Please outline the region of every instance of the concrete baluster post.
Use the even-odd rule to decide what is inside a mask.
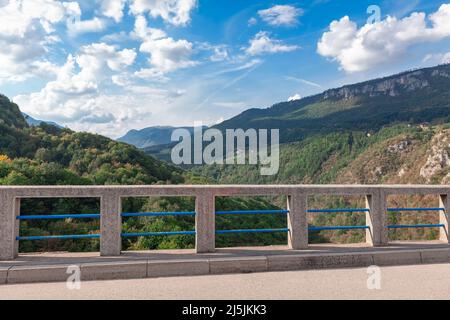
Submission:
[[[373,194],[366,195],[366,208],[370,210],[366,214],[366,225],[370,227],[366,231],[366,243],[367,243],[375,247],[378,246],[384,246],[388,245],[388,239],[387,220],[386,211],[387,201],[385,193],[381,190],[375,190]]]
[[[449,227],[450,223],[450,195],[446,194],[442,194],[444,195],[440,195],[439,207],[445,209],[440,211],[439,220],[439,224],[443,224],[445,228],[440,228],[440,238],[439,236],[440,241],[443,241],[447,243],[450,243]]]
[[[18,247],[16,238],[19,234],[18,233],[18,222],[16,218],[17,213],[20,208],[20,200],[18,200],[9,194],[9,192],[5,190],[0,190],[0,260],[12,260],[17,257],[18,253]]]
[[[204,191],[196,195],[196,216],[195,220],[196,236],[196,253],[210,253],[215,251],[215,194],[211,191]]]
[[[308,232],[307,209],[307,195],[302,193],[297,190],[287,197],[287,209],[289,210],[288,217],[288,244],[289,248],[294,250],[307,249],[308,247]]]
[[[101,256],[120,256],[121,252],[121,243],[122,223],[121,212],[122,214],[121,197],[117,194],[106,194],[101,197],[101,219],[100,223],[101,227],[100,250]]]

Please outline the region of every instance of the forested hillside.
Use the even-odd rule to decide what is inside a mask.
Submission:
[[[1,133],[0,154],[9,157],[10,161],[3,161],[0,177],[0,183],[7,184],[145,184],[160,182],[182,182],[181,170],[147,156],[141,151],[131,146],[119,143],[107,138],[97,135],[74,132],[68,129],[60,129],[51,125],[42,124],[37,127],[29,127],[15,104],[10,103],[3,95],[0,99],[0,127]]]
[[[379,131],[371,134],[356,131],[343,133],[332,133],[313,136],[298,142],[282,144],[280,154],[280,172],[273,176],[261,176],[258,167],[247,165],[230,165],[198,166],[190,169],[196,175],[215,178],[217,183],[232,184],[326,184],[334,183],[345,184],[450,184],[450,124],[435,126],[425,126],[399,125],[383,128]],[[361,225],[365,224],[364,215],[355,214],[310,215],[310,223],[318,225]],[[310,208],[327,208],[360,207],[365,205],[362,197],[345,198],[339,197],[321,197],[310,199]],[[438,205],[437,197],[392,197],[389,204],[394,207],[434,207]],[[437,223],[438,215],[418,213],[410,213],[404,214],[396,213],[389,216],[391,223],[413,224],[418,223]],[[363,232],[357,231],[321,232],[314,240],[325,238],[336,242],[359,241],[363,239]],[[438,231],[433,229],[396,230],[394,238],[409,239],[433,239]]]
[[[145,154],[140,150],[130,145],[114,141],[103,136],[75,132],[43,123],[38,126],[28,126],[18,107],[4,96],[0,96],[0,185],[93,185],[116,184],[127,185],[158,184],[203,183],[207,181]],[[99,213],[99,199],[29,199],[22,201],[21,215]],[[99,225],[97,221],[67,219],[58,221],[27,221],[21,223],[21,235],[52,235],[98,233]],[[123,210],[127,212],[168,211],[194,211],[194,198],[132,198],[123,200]],[[165,231],[190,230],[194,229],[194,219],[185,217],[159,218],[140,217],[124,219],[124,232]],[[59,250],[82,251],[98,251],[99,240],[51,240],[38,242],[24,241],[20,243],[21,251]],[[194,236],[174,236],[130,239],[124,239],[124,248],[141,249],[186,248],[194,246]],[[267,199],[218,199],[218,206],[221,210],[244,209],[271,209],[276,207]],[[285,237],[278,235],[259,235],[255,237],[244,235],[218,237],[218,245],[229,246],[246,243],[265,244],[284,241]],[[286,223],[272,217],[246,220],[241,218],[224,217],[217,220],[218,228],[229,228],[238,227],[245,223],[249,226],[264,225],[277,227]]]
[[[315,184],[339,183],[348,184],[389,184],[393,183],[450,184],[450,64],[436,67],[411,71],[388,77],[328,90],[321,94],[295,101],[281,103],[266,109],[251,109],[218,125],[218,129],[237,128],[279,128],[281,138],[279,174],[271,176],[260,176],[260,167],[247,165],[230,165],[196,166],[188,169],[194,174],[215,179],[216,183],[231,184],[260,184],[264,183]],[[310,216],[310,224],[327,225],[347,225],[364,224],[364,217],[359,214]],[[365,205],[363,199],[322,199],[311,199],[310,207],[357,207]],[[437,206],[437,199],[430,197],[392,197],[391,206]],[[391,223],[400,222],[407,224],[426,222],[437,223],[437,215],[411,214],[389,214]],[[362,240],[364,234],[359,231],[322,232],[317,238],[341,242]],[[437,230],[412,229],[396,231],[391,237],[404,239],[435,238]]]

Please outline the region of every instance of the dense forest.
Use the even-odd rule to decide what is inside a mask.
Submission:
[[[450,141],[450,125],[428,126],[414,126],[405,124],[386,127],[371,134],[359,131],[322,134],[310,137],[298,142],[282,144],[280,150],[280,170],[276,176],[261,176],[257,166],[249,165],[212,165],[196,166],[189,169],[194,175],[212,178],[218,183],[225,184],[329,184],[333,183],[348,184],[448,184],[450,176],[450,160],[450,147],[446,141]],[[340,225],[365,225],[365,215],[359,214],[318,214],[309,216],[310,224],[321,226]],[[364,197],[310,197],[309,208],[360,208],[365,206]],[[336,242],[359,242],[364,240],[364,231],[323,231],[310,237],[310,241],[315,242],[329,241]],[[438,223],[438,215],[418,213],[388,213],[389,224]],[[394,207],[435,207],[439,204],[437,197],[398,197],[389,198],[389,206]],[[405,229],[391,232],[392,239],[435,239],[438,233],[438,229]],[[282,202],[274,202],[281,206]]]

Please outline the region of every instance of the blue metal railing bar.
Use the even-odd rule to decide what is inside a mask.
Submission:
[[[93,214],[67,214],[45,215],[21,215],[16,218],[19,220],[35,220],[58,219],[100,219],[100,214],[97,213]],[[88,234],[84,235],[63,235],[41,236],[18,236],[15,240],[24,241],[32,241],[57,239],[61,240],[70,239],[99,239],[101,234]],[[214,213],[217,215],[253,215],[276,214],[288,214],[290,210],[238,210],[234,211],[218,211]],[[196,212],[190,211],[188,212],[153,212],[131,213],[121,213],[122,217],[141,217],[178,216],[195,216]],[[195,235],[197,231],[169,231],[167,232],[152,232],[130,233],[122,233],[122,237],[168,236],[181,235]],[[247,229],[225,230],[217,230],[215,234],[258,233],[290,232],[288,228],[282,228],[280,229]],[[339,208],[337,209],[310,209],[306,211],[309,213],[346,213],[371,212],[369,208]],[[312,231],[341,230],[359,230],[370,229],[370,226],[310,226],[307,230]],[[393,229],[420,228],[440,228],[446,226],[442,224],[416,224],[412,225],[391,225],[386,228]],[[387,208],[388,212],[428,211],[432,212],[445,210],[445,208],[432,207],[430,208]]]
[[[387,227],[390,229],[399,229],[416,228],[445,228],[445,225],[443,224],[416,224],[414,225],[391,225]]]
[[[194,235],[197,233],[194,231],[173,231],[169,232],[152,232],[132,233],[122,233],[122,237],[141,237],[160,236],[165,236],[184,235]]]
[[[336,230],[355,230],[370,229],[370,227],[368,226],[322,226],[318,227],[314,226],[312,226],[307,229],[310,231],[317,231]]]
[[[65,214],[63,215],[21,215],[16,217],[17,220],[41,220],[60,219],[98,219],[100,218],[100,214]]]
[[[122,213],[122,217],[143,217],[148,216],[148,217],[152,216],[156,217],[163,216],[195,216],[196,214],[196,212],[145,212],[141,213]]]
[[[406,211],[404,212],[411,211],[443,211],[446,209],[444,208],[387,208],[387,211],[390,212],[399,212]]]
[[[224,234],[243,233],[270,233],[285,232],[289,232],[289,229],[287,228],[282,228],[280,229],[245,229],[225,230],[218,230],[217,229],[216,234]]]
[[[17,216],[17,220],[37,220],[58,219],[69,219],[67,218],[76,219],[100,219],[100,214],[71,214],[39,215],[23,215]],[[141,213],[122,213],[122,217],[129,217],[150,216],[194,216],[197,214],[194,212],[145,212]]]
[[[366,212],[370,212],[370,209],[366,208],[340,208],[338,209],[310,209],[306,211],[309,213],[349,213]]]
[[[98,239],[100,238],[100,234],[88,234],[86,235],[63,235],[43,236],[22,236],[16,237],[16,240],[21,241],[30,241],[47,240],[58,239],[56,240],[77,239]]]
[[[236,211],[218,211],[217,210],[216,215],[257,215],[262,214],[260,215],[267,214],[285,214],[289,213],[289,210],[238,210]]]

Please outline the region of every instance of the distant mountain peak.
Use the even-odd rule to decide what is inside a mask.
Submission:
[[[43,123],[50,125],[52,125],[61,129],[64,128],[64,127],[56,123],[57,122],[49,121],[39,120],[32,117],[27,114],[22,112],[22,114],[25,120],[28,124],[30,126],[39,126]]]
[[[184,127],[162,126],[152,126],[138,130],[134,129],[130,130],[127,134],[117,140],[121,142],[127,143],[135,146],[139,148],[146,148],[161,145],[166,145],[171,143],[171,136],[173,131],[180,128],[186,129],[193,134],[194,128],[192,127]]]

